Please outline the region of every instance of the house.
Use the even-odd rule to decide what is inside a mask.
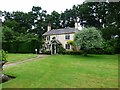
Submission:
[[[47,28],[48,29],[46,33],[43,34],[44,37],[45,35],[45,45],[43,46],[47,47],[44,49],[52,51],[51,52],[51,54],[56,54],[58,50],[57,49],[56,42],[58,44],[62,44],[62,47],[67,50],[72,50],[72,47],[68,44],[67,43],[68,40],[72,40],[73,42],[74,38],[74,35],[77,30],[81,30],[82,28],[80,24],[79,23],[75,23],[75,27],[73,28],[68,27],[59,29],[55,29],[51,30],[51,25],[49,24]]]

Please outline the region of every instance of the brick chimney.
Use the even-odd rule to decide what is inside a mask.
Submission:
[[[50,31],[51,29],[51,24],[49,23],[48,22],[47,31]]]

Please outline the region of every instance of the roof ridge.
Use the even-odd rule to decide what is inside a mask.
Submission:
[[[53,35],[57,34],[55,35],[59,34],[72,33],[74,33],[76,30],[76,28],[70,28],[72,27],[68,28],[63,28],[57,29],[53,29],[49,31],[44,33],[43,35],[52,35],[55,34]]]

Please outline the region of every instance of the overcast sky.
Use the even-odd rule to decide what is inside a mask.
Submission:
[[[0,0],[0,10],[5,11],[10,11],[8,12],[17,11],[21,11],[26,12],[31,11],[33,5],[34,6],[41,6],[43,10],[47,10],[47,14],[48,12],[49,14],[54,10],[60,13],[62,11],[66,11],[64,10],[72,8],[73,5],[82,4],[84,0]]]

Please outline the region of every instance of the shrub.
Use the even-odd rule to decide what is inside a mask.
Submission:
[[[73,50],[77,51],[74,41],[70,40],[69,41],[68,39],[67,44],[71,45],[72,49]]]
[[[42,54],[46,54],[50,55],[51,54],[50,50],[44,50],[43,49]]]
[[[84,52],[80,51],[64,51],[61,53],[59,54],[68,55],[80,55]]]
[[[63,47],[62,45],[57,45],[59,55],[60,54],[61,54],[66,51]]]
[[[1,53],[0,57],[2,57],[0,59],[3,61],[7,62],[7,54],[5,53],[8,53],[3,50],[0,51]]]
[[[74,44],[75,43],[71,40],[68,40],[67,43],[68,44],[73,46]]]
[[[105,48],[103,52],[105,53],[103,54],[114,54],[114,52],[115,52],[113,47],[111,46],[106,48]]]
[[[106,54],[114,54],[115,53],[115,49],[113,40],[111,39],[112,40],[104,41],[103,48],[103,53]]]
[[[95,48],[91,49],[87,51],[89,55],[90,54],[104,54],[103,49],[101,48]]]

